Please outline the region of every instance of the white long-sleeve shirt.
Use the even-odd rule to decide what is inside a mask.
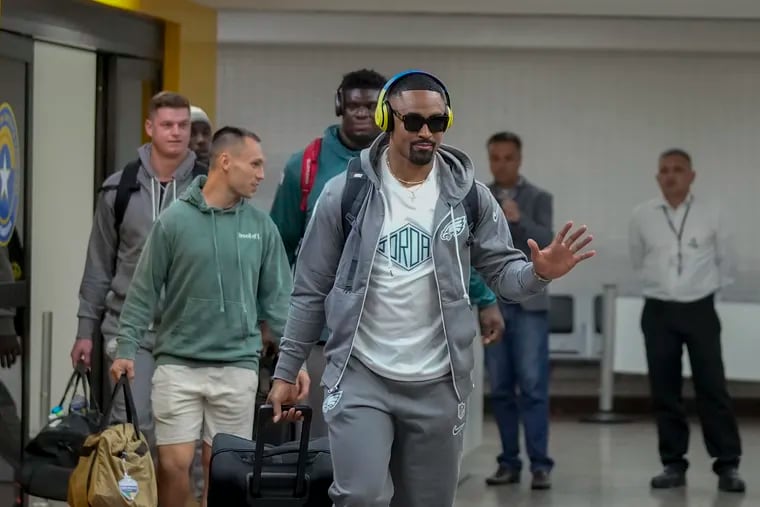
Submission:
[[[629,226],[629,244],[631,261],[642,282],[642,292],[645,297],[669,301],[684,302],[696,301],[718,291],[733,282],[736,263],[736,251],[732,232],[727,221],[718,207],[705,200],[690,196],[674,210],[662,197],[641,204],[634,209]]]

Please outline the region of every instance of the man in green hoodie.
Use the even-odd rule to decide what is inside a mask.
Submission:
[[[304,149],[293,154],[287,162],[269,214],[280,231],[289,262],[294,265],[307,224],[322,190],[326,183],[335,176],[345,171],[348,163],[351,159],[359,156],[361,150],[368,148],[381,132],[375,123],[373,117],[380,91],[386,82],[386,78],[373,70],[361,69],[346,74],[335,94],[335,114],[342,119],[340,125],[330,125],[321,137],[314,140]],[[472,303],[479,307],[480,324],[485,344],[489,344],[502,336],[504,325],[495,296],[473,269],[470,273],[469,290]],[[326,329],[307,361],[310,378],[321,379],[325,366],[323,347],[328,335]],[[309,404],[313,407],[322,407],[323,391],[318,382],[314,382],[309,393]],[[312,419],[311,436],[327,436],[327,426],[320,416]]]
[[[203,452],[204,472],[207,479],[212,439],[219,431],[249,438],[253,427],[255,398],[258,381],[258,362],[263,343],[258,321],[266,321],[274,336],[281,336],[287,313],[292,282],[287,259],[277,230],[270,217],[245,202],[254,194],[264,177],[264,159],[259,138],[250,131],[226,126],[214,135],[210,156],[212,164],[209,176],[198,177],[179,200],[159,216],[148,238],[136,269],[121,315],[116,357],[111,370],[114,380],[126,373],[129,378],[134,378],[134,358],[140,342],[150,323],[163,288],[165,292],[165,306],[153,350],[157,366],[152,379],[152,393],[158,461],[159,504],[163,507],[185,507],[190,490],[189,471],[194,455],[195,442],[203,429]],[[208,484],[204,488],[204,506]]]

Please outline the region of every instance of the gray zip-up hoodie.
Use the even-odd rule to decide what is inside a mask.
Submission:
[[[293,383],[301,366],[318,340],[325,322],[330,333],[324,352],[328,363],[321,381],[332,392],[337,391],[353,347],[354,338],[362,313],[371,270],[376,254],[387,206],[379,180],[381,157],[388,142],[388,136],[384,134],[360,154],[362,169],[372,185],[344,245],[342,227],[341,198],[346,178],[345,173],[335,177],[326,184],[306,230],[296,268],[291,304],[274,377]],[[455,389],[461,401],[472,391],[473,343],[477,333],[477,326],[468,295],[468,280],[471,262],[498,297],[506,301],[520,301],[543,291],[547,284],[535,276],[532,265],[521,251],[514,248],[505,217],[488,188],[478,182],[480,217],[474,234],[469,229],[462,201],[471,187],[474,177],[472,162],[464,152],[443,144],[438,151],[440,195],[435,206],[432,255],[445,336]]]
[[[141,166],[138,173],[139,190],[132,194],[125,212],[120,232],[120,240],[118,246],[114,220],[114,202],[122,171],[115,172],[105,181],[97,204],[87,252],[87,258],[79,293],[80,301],[78,316],[79,321],[77,337],[90,338],[98,327],[103,316],[102,333],[107,340],[114,339],[118,332],[118,318],[145,241],[158,215],[181,195],[192,181],[192,171],[195,161],[195,154],[190,151],[175,172],[173,180],[166,185],[161,200],[161,185],[150,163],[151,144],[147,143],[138,149]],[[112,271],[115,259],[117,259],[115,276]]]

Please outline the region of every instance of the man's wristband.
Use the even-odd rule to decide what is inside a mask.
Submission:
[[[533,270],[533,274],[535,278],[542,282],[547,283],[552,282],[550,281],[552,280],[541,277],[536,271],[534,267]]]

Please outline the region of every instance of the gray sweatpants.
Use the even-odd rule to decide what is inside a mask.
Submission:
[[[396,382],[376,375],[355,358],[351,358],[338,391],[331,394],[325,392],[324,416],[328,426],[333,465],[334,481],[330,489],[330,495],[335,507],[450,507],[454,505],[463,446],[463,437],[467,405],[458,402],[450,376],[423,382]]]

